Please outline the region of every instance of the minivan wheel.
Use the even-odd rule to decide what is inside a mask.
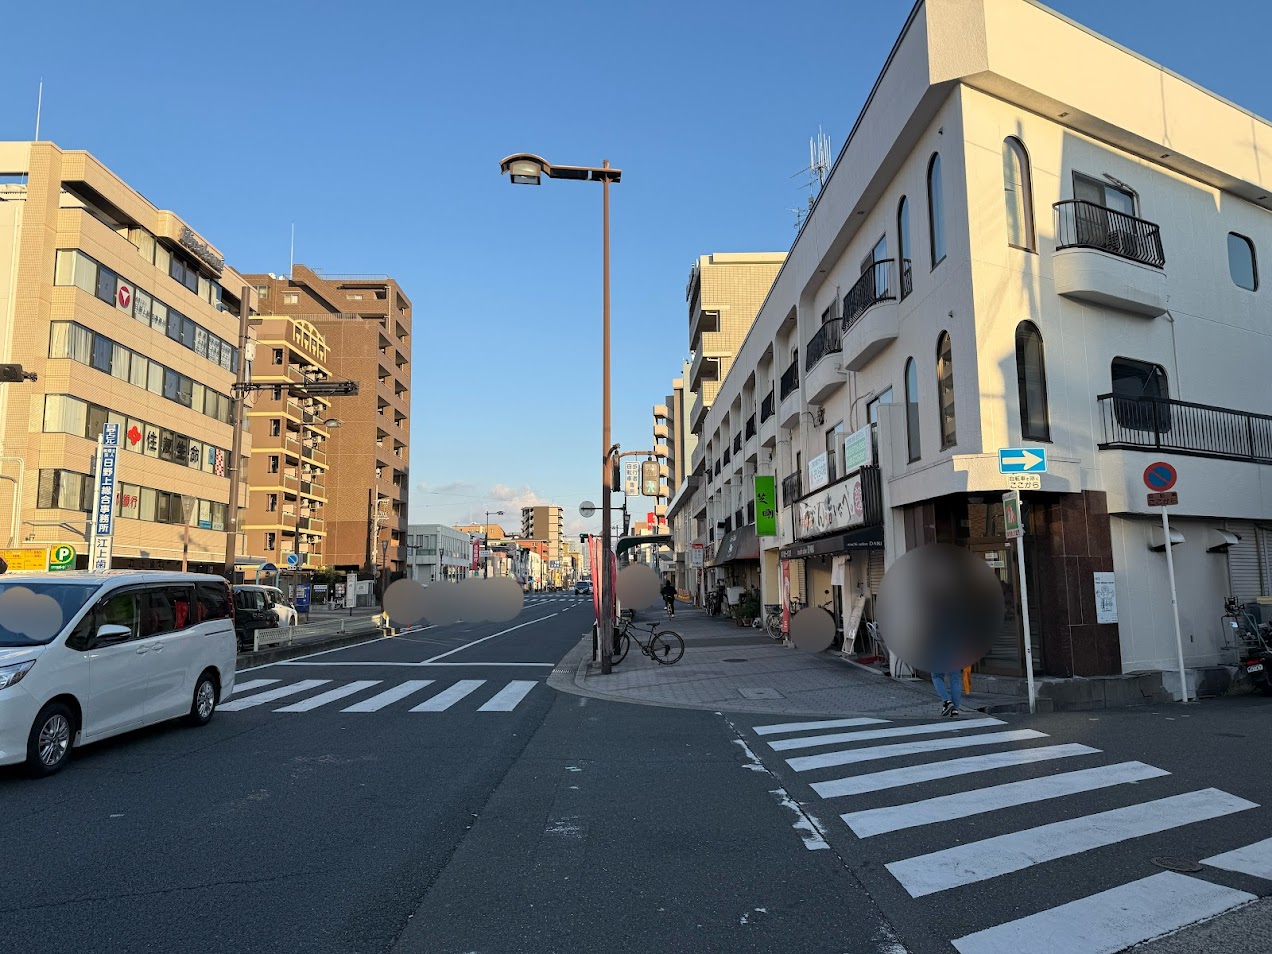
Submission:
[[[187,719],[190,724],[196,726],[206,725],[211,719],[216,707],[217,697],[217,689],[215,680],[210,673],[204,673],[199,677],[194,690],[191,709]]]
[[[75,717],[70,707],[61,702],[51,702],[41,709],[34,722],[28,739],[27,756],[27,765],[31,773],[39,777],[51,775],[62,769],[68,760],[75,731]]]

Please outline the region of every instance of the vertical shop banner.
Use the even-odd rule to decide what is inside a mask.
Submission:
[[[790,621],[790,561],[784,559],[781,563],[781,589],[780,596],[782,607],[782,631],[788,634]]]
[[[111,569],[112,563],[116,475],[116,455],[119,448],[120,428],[119,423],[107,423],[99,440],[97,457],[96,492],[91,542],[90,567],[94,572],[104,572]]]
[[[757,476],[755,478],[755,492],[756,535],[762,537],[777,536],[775,476]]]
[[[481,545],[481,541],[477,539],[472,539],[472,548],[470,569],[475,571],[480,569]]]

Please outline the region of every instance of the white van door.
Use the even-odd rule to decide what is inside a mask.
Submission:
[[[176,717],[190,710],[193,691],[193,677],[189,670],[195,665],[197,630],[197,609],[193,584],[156,584],[145,587],[141,592],[141,621],[143,641],[152,645],[151,679],[145,711],[145,721],[149,723]]]
[[[112,593],[98,605],[94,626],[98,627],[108,624],[129,626],[131,634],[126,640],[108,645],[94,645],[80,654],[86,683],[82,697],[86,700],[82,728],[84,740],[97,739],[138,727],[143,723],[151,670],[149,644],[139,638],[138,595],[136,589]]]

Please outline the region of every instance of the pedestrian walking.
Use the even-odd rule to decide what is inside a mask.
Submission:
[[[941,715],[945,717],[958,718],[961,714],[960,710],[962,686],[962,674],[960,670],[954,672],[932,673],[931,677],[937,693],[942,701]]]

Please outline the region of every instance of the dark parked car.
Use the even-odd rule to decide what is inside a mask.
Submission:
[[[273,628],[277,626],[277,617],[265,593],[259,589],[235,589],[234,594],[235,612],[234,621],[235,631],[240,651],[253,649],[255,632],[262,628]]]

